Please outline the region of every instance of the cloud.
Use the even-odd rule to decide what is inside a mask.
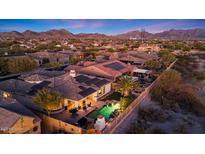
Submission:
[[[163,20],[156,23],[145,25],[140,25],[128,28],[117,30],[113,32],[113,35],[118,34],[126,33],[132,31],[138,30],[145,29],[145,31],[153,33],[156,33],[161,32],[165,30],[169,30],[175,28],[175,29],[180,28],[187,25],[187,23],[182,20],[165,20],[163,21]]]
[[[172,20],[174,21],[169,21],[161,22],[159,23],[146,26],[143,27],[145,30],[150,32],[155,33],[161,32],[165,30],[175,29],[179,28],[184,25],[186,24],[180,20]]]
[[[87,19],[89,20],[82,19],[78,19],[80,20],[63,20],[63,22],[64,22],[69,25],[67,26],[68,28],[77,29],[86,27],[91,28],[97,28],[102,27],[106,24],[104,22],[95,20]]]

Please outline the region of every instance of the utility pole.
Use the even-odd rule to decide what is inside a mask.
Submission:
[[[141,29],[140,37],[141,37],[142,44],[143,44],[145,37],[145,29]]]

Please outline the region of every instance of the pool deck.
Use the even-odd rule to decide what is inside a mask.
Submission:
[[[84,117],[93,111],[97,108],[101,108],[101,107],[109,102],[105,101],[97,101],[94,106],[87,108],[89,109],[83,110],[79,110],[76,114],[72,114],[68,111],[70,110],[66,110],[60,113],[52,115],[52,117],[58,119],[67,123],[69,123],[74,124],[78,122],[78,120],[79,120]]]
[[[95,101],[95,106],[96,108],[100,108],[104,105],[107,104],[107,101],[97,101],[96,103]]]
[[[94,110],[95,110],[95,106],[91,107],[87,108],[89,109],[84,110],[80,110],[75,114],[70,113],[69,110],[64,111],[58,114],[52,115],[52,117],[58,119],[67,123],[76,124],[77,124],[78,120],[79,120],[83,117],[84,117],[88,114]]]

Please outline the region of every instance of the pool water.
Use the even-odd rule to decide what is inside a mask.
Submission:
[[[97,115],[102,115],[106,118],[104,119],[109,119],[111,113],[115,111],[115,110],[120,108],[120,105],[119,104],[115,104],[111,106],[105,106],[97,110],[95,110],[87,115],[87,117],[94,119],[95,119],[99,116]]]

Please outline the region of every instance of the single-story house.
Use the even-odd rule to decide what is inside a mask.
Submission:
[[[32,83],[36,83],[36,84],[48,79],[51,78],[59,76],[65,74],[65,72],[63,71],[56,71],[42,70],[38,70],[40,71],[29,72],[31,73],[26,73],[20,76],[19,78],[27,82]]]
[[[90,66],[84,67],[78,70],[79,72],[83,74],[87,74],[97,76],[115,80],[118,77],[124,74],[129,73],[132,71],[133,67],[130,65],[128,65],[118,60],[110,60],[108,61],[96,64]]]
[[[142,58],[137,57],[130,55],[126,55],[128,56],[121,57],[119,60],[127,64],[135,65],[136,66],[141,67],[145,64],[146,60]]]
[[[11,97],[0,96],[0,133],[9,134],[20,134],[24,133],[29,134],[40,134],[41,132],[41,119],[37,116],[31,111],[14,99],[10,98]]]
[[[50,80],[52,84],[48,84],[51,89],[51,90],[56,91],[62,94],[64,98],[64,106],[69,109],[77,108],[80,109],[86,108],[89,106],[93,106],[98,99],[111,91],[111,85],[112,81],[107,79],[102,78],[88,75],[80,74],[74,77],[73,77],[68,74],[66,74],[61,76],[54,78],[56,79]]]
[[[47,126],[44,129],[48,127],[50,132],[53,132],[55,130],[63,129],[70,133],[82,133],[81,127],[76,124],[81,117],[86,115],[90,110],[95,108],[95,102],[97,105],[99,99],[107,94],[111,91],[111,86],[112,80],[94,76],[81,74],[77,74],[76,76],[72,76],[68,73],[62,75],[46,79],[42,78],[43,80],[39,83],[33,83],[24,81],[21,79],[11,79],[0,82],[0,89],[5,96],[6,97],[13,97],[21,104],[35,113],[42,118],[42,122]],[[32,98],[38,90],[43,88],[47,88],[53,91],[59,92],[64,98],[64,104],[62,109],[58,111],[51,112],[51,114],[49,117],[47,114],[41,107],[36,104],[32,102]],[[79,113],[77,117],[73,117],[73,115],[68,111],[72,109],[78,109]],[[58,123],[62,123],[61,127]]]

